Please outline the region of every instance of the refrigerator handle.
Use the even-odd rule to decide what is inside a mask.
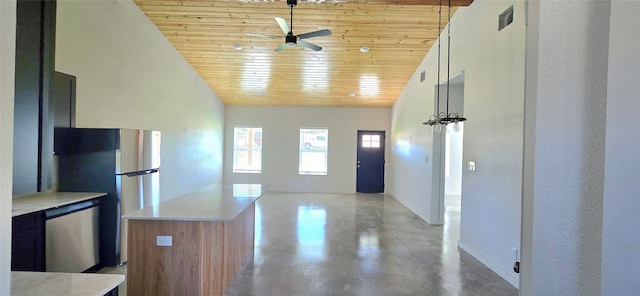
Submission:
[[[132,172],[117,174],[118,175],[123,175],[129,177],[133,177],[142,175],[155,173],[159,171],[159,168],[153,168],[155,169],[151,169],[145,170]]]

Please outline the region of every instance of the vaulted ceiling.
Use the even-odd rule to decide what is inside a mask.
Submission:
[[[448,6],[443,6],[440,12],[439,0],[301,0],[293,10],[293,31],[295,35],[325,29],[332,30],[332,35],[303,39],[324,48],[319,52],[302,46],[288,47],[279,52],[273,51],[283,43],[285,35],[273,17],[284,18],[290,27],[290,10],[285,1],[191,0],[134,0],[140,8],[225,103],[229,105],[322,106],[365,107],[387,108],[392,105],[438,36],[439,13],[443,14],[441,28],[447,24]],[[451,0],[453,14],[457,5],[469,5],[472,0]],[[278,39],[251,36],[246,33],[256,33],[283,37]],[[368,47],[368,53],[360,50],[364,47]],[[448,5],[447,0],[442,0],[443,5]]]

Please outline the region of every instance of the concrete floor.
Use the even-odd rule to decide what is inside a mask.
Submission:
[[[225,296],[339,295],[489,295],[493,296],[518,294],[516,289],[478,261],[458,248],[460,206],[459,199],[447,197],[447,210],[444,226],[430,226],[390,196],[378,194],[310,194],[269,192],[258,201],[256,209],[256,245],[254,262],[245,267],[226,290]],[[126,273],[126,268],[121,268],[107,272]],[[126,295],[124,285],[119,295]]]

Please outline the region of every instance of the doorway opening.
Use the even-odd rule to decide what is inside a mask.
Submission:
[[[462,183],[464,123],[458,123],[457,127],[452,124],[447,125],[446,132],[434,133],[434,152],[433,156],[434,164],[433,177],[432,208],[436,224],[443,224],[444,230],[443,235],[449,236],[453,241],[457,241],[459,237],[459,227],[462,208]],[[447,88],[449,92],[449,112],[456,111],[462,116],[464,112],[464,71],[451,77],[447,84],[447,80],[434,87],[439,88],[440,111],[446,108]]]

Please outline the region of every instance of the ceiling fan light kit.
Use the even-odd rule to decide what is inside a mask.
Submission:
[[[436,92],[436,110],[435,114],[429,116],[427,121],[423,122],[422,124],[427,126],[428,131],[441,132],[446,132],[446,126],[451,123],[455,124],[453,128],[454,132],[459,132],[460,128],[459,123],[468,120],[460,115],[457,111],[449,112],[449,97],[450,75],[450,48],[451,40],[450,36],[451,20],[451,0],[448,0],[448,28],[447,35],[448,39],[447,60],[447,81],[446,108],[445,112],[440,111],[440,86],[437,87]],[[438,81],[440,78],[440,38],[438,38],[438,58],[437,73]],[[441,19],[442,1],[440,1],[439,12],[438,32],[441,32]]]
[[[297,4],[297,0],[287,0],[287,4],[290,8],[290,19],[291,21],[290,28],[285,19],[278,17],[274,18],[284,33],[286,34],[284,38],[284,43],[275,49],[276,52],[282,51],[286,47],[292,47],[298,45],[298,44],[307,48],[317,51],[322,50],[322,47],[301,39],[305,39],[315,37],[327,36],[331,35],[331,31],[328,29],[319,30],[298,35],[293,35],[293,9]],[[274,39],[278,39],[283,37],[256,33],[247,33],[247,35]]]

